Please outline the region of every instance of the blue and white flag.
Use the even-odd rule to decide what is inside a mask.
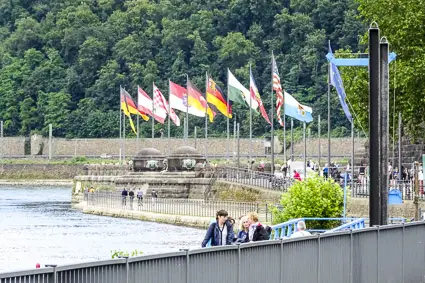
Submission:
[[[289,116],[303,122],[308,122],[306,123],[313,121],[312,112],[312,108],[301,104],[291,95],[285,91],[284,94],[285,111],[285,115]]]
[[[349,120],[351,123],[352,119],[352,116],[347,105],[345,100],[346,96],[341,76],[337,67],[334,63],[330,62],[330,84],[334,86],[336,88],[341,105],[346,116]],[[329,47],[329,52],[332,53],[330,46]]]

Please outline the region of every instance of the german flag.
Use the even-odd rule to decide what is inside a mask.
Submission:
[[[232,106],[230,101],[229,100],[229,105],[227,105],[227,98],[224,94],[220,87],[210,78],[208,78],[208,85],[206,94],[207,102],[211,104],[214,111],[215,110],[220,111],[223,115],[229,118],[232,118]]]
[[[132,98],[128,92],[124,89],[121,88],[121,93],[120,97],[121,109],[124,113],[126,116],[130,117],[130,114],[136,115],[140,115],[143,119],[143,120],[148,121],[149,117],[143,112],[138,109]]]
[[[132,98],[127,91],[121,88],[120,95],[120,103],[121,109],[128,118],[132,129],[137,136],[137,132],[133,121],[131,117],[131,114],[140,115],[146,121],[150,120],[148,116],[147,116],[139,110],[138,109],[134,102]]]

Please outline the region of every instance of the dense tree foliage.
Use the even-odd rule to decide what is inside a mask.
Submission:
[[[275,54],[285,89],[303,103],[313,107],[315,117],[321,113],[323,123],[322,132],[326,132],[327,95],[327,63],[325,57],[329,39],[335,49],[343,48],[358,51],[358,35],[364,34],[366,28],[360,21],[354,0],[319,0],[315,1],[295,0],[290,1],[222,0],[201,1],[173,0],[152,1],[146,0],[53,0],[9,0],[0,2],[0,117],[5,123],[5,135],[27,135],[35,131],[46,133],[48,124],[52,122],[55,136],[78,137],[117,137],[119,129],[119,86],[123,86],[136,98],[137,84],[151,94],[153,81],[168,97],[168,78],[184,86],[187,73],[200,89],[204,90],[206,70],[225,89],[227,67],[247,86],[249,82],[249,65],[251,65],[266,108],[270,110],[271,81],[270,60],[271,50]],[[333,93],[332,125],[337,130],[349,126],[338,104],[337,95]],[[236,117],[242,124],[242,136],[248,133],[248,107],[235,104]],[[254,117],[254,135],[262,135],[270,129],[260,114]],[[224,134],[227,120],[219,114],[210,129],[211,134]],[[150,136],[150,123],[141,121],[141,136]],[[190,128],[203,126],[203,119],[191,116]],[[181,135],[182,129],[172,126],[172,135]],[[310,127],[317,129],[317,119]],[[158,132],[164,126],[156,124]]]
[[[423,137],[425,133],[425,100],[424,96],[425,82],[425,62],[423,37],[425,37],[425,31],[423,27],[425,20],[425,0],[413,0],[409,1],[399,0],[358,0],[360,13],[366,23],[377,22],[381,31],[381,36],[386,36],[390,44],[390,51],[397,53],[397,60],[390,65],[390,113],[390,127],[397,126],[398,112],[401,112],[405,131],[412,137]],[[368,75],[367,68],[347,67],[349,68],[341,68],[346,86],[347,95],[359,117],[358,121],[367,129],[368,125]],[[363,41],[367,41],[367,33]]]

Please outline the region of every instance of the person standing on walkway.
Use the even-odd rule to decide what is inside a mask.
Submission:
[[[249,232],[248,230],[249,241],[252,242],[268,240],[270,239],[270,235],[266,229],[259,221],[258,215],[254,212],[250,212],[247,216],[249,223]]]
[[[135,196],[134,191],[134,189],[131,189],[129,192],[130,204],[130,208],[133,209],[133,201]]]
[[[206,247],[207,243],[211,240],[211,246],[218,246],[231,245],[233,241],[234,237],[233,227],[231,222],[227,219],[228,215],[227,211],[221,210],[216,213],[216,222],[211,223],[207,231],[204,239],[202,243],[202,247]]]
[[[310,235],[312,234],[307,231],[305,231],[306,227],[306,225],[304,221],[299,221],[297,224],[297,231],[290,236],[290,238],[296,238],[306,236],[312,236]]]
[[[302,180],[300,175],[296,170],[292,171],[294,172],[294,174],[293,178],[296,180],[301,181]]]
[[[325,164],[325,167],[323,169],[323,175],[325,179],[327,179],[329,175],[329,169],[328,164]]]
[[[249,228],[250,224],[249,220],[247,216],[244,216],[240,221],[240,229],[237,235],[237,238],[236,243],[245,243],[249,242]]]
[[[137,193],[138,202],[138,206],[143,206],[143,191],[140,190],[140,187]]]
[[[128,195],[128,191],[124,188],[121,194],[122,196],[122,205],[125,206],[126,206],[126,200]]]
[[[158,197],[158,195],[156,191],[155,190],[154,188],[151,193],[152,199],[152,204],[155,204],[156,200]]]

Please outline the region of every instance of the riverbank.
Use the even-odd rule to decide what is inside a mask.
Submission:
[[[83,213],[101,216],[106,216],[118,218],[125,218],[158,223],[170,224],[173,225],[190,227],[206,229],[210,223],[212,218],[210,217],[202,217],[190,216],[176,215],[155,213],[142,211],[132,210],[128,210],[116,209],[100,207],[87,207],[84,203],[80,203],[73,206],[73,207],[82,211]]]
[[[73,180],[71,179],[33,179],[25,180],[27,179],[22,180],[8,179],[0,179],[0,186],[49,186],[72,187],[73,185]]]

